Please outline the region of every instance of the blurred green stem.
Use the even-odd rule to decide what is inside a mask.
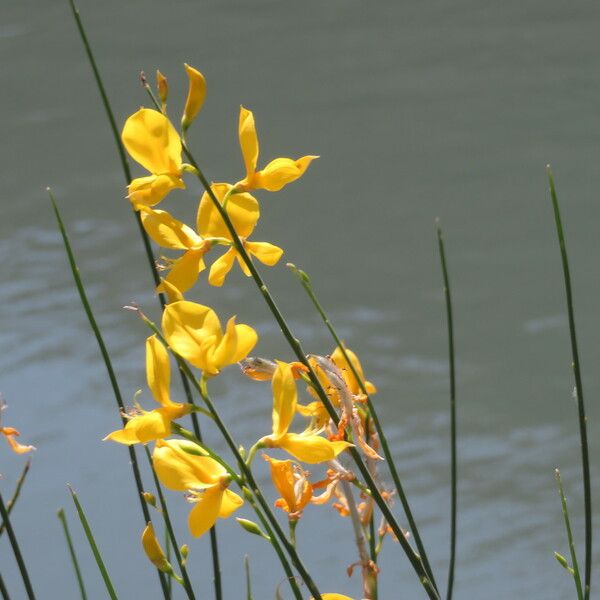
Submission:
[[[10,514],[15,504],[19,497],[23,484],[28,473],[30,468],[31,463],[31,459],[28,459],[24,466],[22,471],[16,484],[15,489],[11,498],[6,504],[7,514],[11,515]],[[5,528],[5,524],[1,522],[0,527],[0,537],[4,532]]]
[[[75,572],[82,600],[87,600],[87,596],[83,579],[80,569],[77,557],[69,530],[64,509],[60,508],[57,514],[62,526],[71,559]]]

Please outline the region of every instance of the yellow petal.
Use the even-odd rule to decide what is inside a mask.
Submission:
[[[168,97],[168,93],[169,91],[167,79],[158,69],[156,72],[156,80],[158,92],[159,97],[164,108],[166,104]]]
[[[255,171],[259,153],[259,145],[254,120],[253,113],[241,106],[239,118],[239,140],[245,167],[247,178],[251,179]]]
[[[148,523],[142,534],[141,540],[144,551],[146,555],[153,565],[162,571],[168,570],[169,564],[163,551],[157,539],[153,528],[152,523]]]
[[[278,158],[272,161],[263,169],[254,175],[252,187],[256,189],[263,189],[273,192],[278,191],[288,184],[294,181],[303,175],[309,165],[318,156],[305,156],[296,160],[286,158]]]
[[[218,287],[222,286],[225,280],[227,275],[231,270],[235,261],[237,251],[232,247],[214,262],[211,266],[209,273],[208,280],[209,284]]]
[[[254,329],[244,324],[235,325],[235,317],[232,317],[227,324],[226,331],[220,343],[216,348],[212,357],[213,362],[217,369],[233,364],[245,358],[257,343],[258,337]]]
[[[205,269],[205,264],[203,258],[206,250],[202,249],[200,250],[189,250],[177,260],[173,264],[170,271],[165,280],[171,285],[175,287],[180,293],[184,293],[194,285],[198,278],[199,273]],[[157,287],[158,292],[166,291],[166,287],[162,284]]]
[[[128,421],[124,429],[113,432],[105,437],[104,441],[109,440],[127,445],[131,445],[137,443],[145,443],[167,437],[171,434],[171,421],[173,417],[172,413],[164,409],[156,409],[132,418]]]
[[[0,431],[5,437],[7,441],[13,452],[17,454],[23,454],[35,449],[35,447],[30,445],[23,445],[16,441],[15,437],[17,437],[20,435],[19,431],[14,428],[10,427],[0,427]]]
[[[198,71],[192,67],[184,63],[184,67],[188,76],[189,82],[188,94],[182,117],[182,129],[187,129],[200,110],[204,102],[206,94],[206,82],[204,76]]]
[[[167,174],[179,176],[181,172],[181,153],[182,149],[180,137],[170,121],[161,113],[155,110],[142,108],[127,119],[122,134],[122,141],[129,154],[139,163],[151,173],[156,174]]]
[[[180,290],[173,285],[169,282],[164,279],[161,279],[161,284],[157,288],[157,292],[166,293],[168,298],[168,303],[172,303],[184,300],[184,297]]]
[[[153,453],[153,464],[158,477],[167,488],[177,491],[198,490],[211,486],[220,481],[221,476],[227,475],[225,469],[216,461],[209,457],[190,454],[184,450],[189,445],[180,440],[158,440]]]
[[[164,199],[175,188],[184,189],[185,185],[181,178],[177,176],[165,174],[160,175],[152,175],[145,177],[134,179],[128,187],[128,197],[136,210],[143,206],[154,206]]]
[[[288,512],[294,512],[296,509],[295,484],[293,468],[293,462],[290,460],[277,460],[264,455],[264,457],[270,465],[271,476],[273,483],[287,505]]]
[[[168,352],[162,343],[157,339],[156,335],[152,335],[146,339],[146,375],[148,385],[157,403],[163,406],[171,406],[173,403],[170,398],[170,375],[171,373]]]
[[[276,246],[266,242],[246,242],[245,247],[249,254],[255,257],[264,264],[270,266],[274,266],[279,260],[283,254],[283,250]]]
[[[226,489],[223,494],[222,501],[219,513],[219,518],[227,518],[243,505],[244,501],[239,495],[228,489]]]
[[[179,301],[167,305],[163,314],[162,323],[162,332],[172,349],[195,366],[202,369],[208,346],[218,343],[222,336],[221,326],[217,315],[211,308],[188,301]]]
[[[353,599],[349,597],[341,594],[335,593],[324,593],[326,594],[321,594],[322,599],[325,600],[351,600]],[[315,600],[313,599],[311,598],[311,600]]]
[[[340,347],[337,347],[332,354],[331,358],[338,368],[342,370],[344,378],[351,392],[355,395],[362,393],[358,382],[345,358],[343,353]],[[352,350],[345,348],[346,352],[351,362],[365,386],[369,394],[374,394],[377,390],[373,384],[365,381],[365,379],[361,363],[357,356]]]
[[[308,435],[288,433],[276,441],[276,446],[286,451],[300,461],[311,464],[315,464],[331,460],[347,448],[353,445],[344,441],[330,441],[318,435]]]
[[[248,193],[235,193],[228,198],[226,211],[235,229],[239,236],[245,238],[251,235],[260,216],[258,200]],[[232,237],[216,207],[206,191],[202,196],[199,206],[197,217],[197,230],[204,237],[221,237],[231,240]],[[211,189],[221,204],[223,204],[225,196],[232,188],[231,184],[223,183],[211,184]]]
[[[215,523],[219,515],[223,497],[223,491],[218,484],[207,489],[199,498],[189,515],[188,520],[188,525],[192,536],[199,537],[211,528]]]
[[[166,211],[142,207],[140,211],[140,215],[144,228],[150,237],[161,247],[178,250],[186,250],[202,244],[202,238],[196,234],[193,230],[182,222],[176,219]]]
[[[278,439],[286,434],[292,422],[296,410],[297,398],[297,391],[291,365],[278,360],[276,369],[272,380],[273,402],[272,418],[273,434],[274,439]]]

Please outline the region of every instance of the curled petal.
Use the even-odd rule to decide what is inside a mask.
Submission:
[[[192,287],[197,280],[199,273],[203,271],[206,267],[203,259],[206,249],[193,249],[188,251],[178,259],[174,263],[169,273],[165,279],[170,285],[177,289],[180,293],[184,293]],[[166,288],[163,281],[157,288],[157,292],[165,292]]]
[[[181,178],[177,176],[166,174],[152,175],[135,179],[128,185],[128,197],[136,210],[143,206],[154,206],[164,199],[175,188],[184,189],[185,185]]]
[[[192,536],[199,537],[211,528],[215,523],[219,515],[223,497],[223,491],[218,484],[207,489],[199,497],[188,518],[188,525]]]
[[[252,188],[257,189],[263,189],[273,192],[281,190],[286,185],[301,177],[308,167],[311,162],[319,156],[305,156],[296,160],[288,158],[278,158],[272,161],[263,169],[256,173],[252,181]]]
[[[178,133],[168,119],[161,113],[155,110],[142,108],[127,119],[122,132],[122,141],[129,154],[141,165],[153,174],[164,174],[179,175],[181,171],[181,156],[182,146]]]
[[[179,289],[165,279],[161,279],[161,284],[157,288],[157,292],[162,293],[167,293],[168,303],[172,303],[184,300],[184,296]]]
[[[14,428],[10,427],[0,427],[0,433],[4,435],[7,441],[13,452],[17,454],[23,454],[35,450],[35,447],[30,445],[23,445],[17,442],[15,438],[20,435],[19,431]]]
[[[241,192],[230,195],[227,201],[226,211],[235,229],[239,236],[245,238],[251,235],[260,216],[259,202],[250,194]],[[207,192],[202,195],[197,216],[197,230],[204,237],[220,237],[232,240],[231,235],[221,216]],[[211,189],[221,204],[223,204],[225,197],[233,188],[230,184],[224,183],[211,184]]]
[[[222,476],[226,475],[226,470],[215,460],[207,456],[199,456],[185,451],[189,444],[180,440],[158,440],[153,453],[153,464],[157,474],[162,483],[168,488],[176,491],[195,490],[205,489],[219,482]]]
[[[250,180],[256,169],[259,152],[259,146],[254,119],[253,113],[242,106],[241,105],[239,119],[239,140],[245,167],[248,181]]]
[[[226,332],[217,348],[215,350],[212,358],[215,365],[219,368],[235,363],[245,358],[254,347],[258,341],[258,337],[254,329],[244,324],[235,324],[235,317],[233,317],[227,322]]]
[[[151,522],[149,522],[144,530],[142,534],[141,540],[144,551],[149,560],[161,571],[165,571],[169,569],[169,564],[163,551],[157,539]]]
[[[276,446],[286,451],[300,461],[310,464],[315,464],[331,460],[343,451],[353,445],[345,441],[330,441],[318,435],[311,435],[287,433],[276,441]]]
[[[186,71],[189,81],[188,95],[186,101],[183,113],[182,122],[182,129],[187,129],[200,110],[204,102],[206,95],[206,82],[204,76],[199,71],[184,63],[184,67]]]
[[[276,246],[266,242],[246,242],[245,247],[249,254],[256,257],[261,262],[269,266],[274,266],[279,260],[283,254],[283,250]]]
[[[277,440],[286,434],[292,422],[296,410],[297,400],[297,390],[292,370],[292,366],[288,363],[278,361],[277,366],[272,379],[273,403],[272,418],[272,427],[273,439]]]
[[[223,494],[221,506],[219,512],[219,518],[227,518],[243,505],[244,501],[240,496],[229,489],[225,489]]]
[[[150,237],[161,247],[177,250],[186,250],[198,246],[202,244],[202,238],[196,234],[193,230],[182,222],[176,219],[166,211],[158,210],[154,210],[142,206],[140,214],[144,228]]]
[[[218,287],[222,286],[228,274],[231,270],[235,261],[237,254],[236,249],[232,247],[220,257],[212,264],[209,272],[208,281],[211,285]]]
[[[131,418],[123,429],[112,432],[104,438],[104,441],[109,440],[123,444],[128,445],[139,443],[146,443],[152,441],[167,438],[171,433],[171,421],[189,413],[189,406],[181,404],[172,407],[156,409],[135,417]]]
[[[157,338],[155,334],[146,339],[146,373],[148,386],[158,404],[166,407],[175,405],[170,398],[170,369],[169,356],[167,351],[163,344]]]

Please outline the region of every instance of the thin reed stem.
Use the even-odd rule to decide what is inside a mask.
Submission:
[[[423,566],[431,581],[435,582],[424,545],[402,484],[395,461],[375,407],[366,388],[365,383],[350,358],[345,346],[317,297],[312,286],[310,278],[307,273],[299,269],[295,265],[288,263],[288,267],[298,278],[302,286],[330,333],[334,341],[341,351],[367,402],[368,413],[375,426],[388,468],[393,480],[397,495],[407,519],[410,530],[414,538]]]
[[[5,600],[10,600],[10,596],[6,587],[4,583],[4,581],[1,574],[0,575],[0,594],[2,595],[2,599]]]
[[[446,309],[448,336],[449,370],[450,386],[450,436],[451,458],[451,495],[450,518],[450,553],[447,584],[446,600],[451,600],[453,594],[456,552],[457,508],[457,443],[456,420],[456,385],[455,362],[454,332],[452,302],[443,236],[439,221],[436,227],[439,252],[443,278],[444,294]]]
[[[0,493],[0,515],[5,526],[9,539],[23,582],[27,594],[28,600],[35,600],[35,596],[26,566],[21,553],[18,542],[10,521],[8,512]]]
[[[175,557],[180,568],[185,590],[190,600],[195,600],[195,595],[187,571],[186,567],[181,555],[170,517],[160,482],[156,474],[148,447],[144,445],[145,453],[153,475],[155,485],[159,499],[162,514]]]
[[[6,505],[7,512],[9,516],[15,504],[18,499],[23,485],[26,477],[29,471],[31,464],[31,459],[28,459],[18,479],[12,496]],[[5,529],[4,522],[0,526],[0,535],[1,537]]]
[[[249,556],[245,554],[244,559],[244,565],[246,585],[246,600],[253,600],[252,590],[251,585],[251,580],[249,560]]]
[[[109,378],[113,392],[119,411],[123,425],[127,422],[124,416],[125,408],[120,390],[110,357],[95,318],[82,281],[71,246],[68,235],[56,203],[50,189],[48,190],[50,198],[66,252],[73,277],[85,312],[99,347]],[[144,521],[144,525],[151,521],[150,514],[142,495],[144,491],[137,456],[133,446],[128,446],[128,451]],[[168,599],[168,591],[165,574],[157,570],[164,597]]]
[[[82,600],[87,600],[87,596],[84,583],[79,564],[72,540],[69,530],[64,509],[60,508],[57,514],[62,526],[71,559],[75,572]]]
[[[103,561],[84,511],[74,490],[69,487],[70,492],[87,539],[100,572],[109,596],[113,600],[118,600],[118,598],[111,580]]]
[[[567,503],[561,478],[559,469],[555,469],[555,476],[557,481],[565,525],[572,564],[572,574],[576,588],[578,600],[583,600],[584,596],[582,586],[578,562],[576,554],[576,550],[571,527]]]
[[[110,126],[111,132],[117,148],[125,180],[127,185],[131,183],[132,177],[124,146],[120,137],[113,110],[109,99],[90,44],[78,10],[73,0],[69,0],[72,13],[75,21],[93,73],[95,82],[101,98]],[[143,227],[139,212],[133,211],[151,272],[155,287],[160,284],[160,278],[156,265],[156,260],[151,247],[150,239]],[[216,529],[211,527],[210,534],[214,583],[216,600],[222,600],[222,588],[218,547]],[[185,396],[190,404],[194,404],[191,389],[185,377],[180,373]],[[192,412],[191,417],[195,434],[201,439],[199,424],[197,415]],[[162,310],[166,302],[163,294],[159,292],[158,297]]]
[[[582,461],[584,497],[585,529],[585,560],[584,599],[589,600],[590,594],[592,559],[592,515],[590,469],[587,433],[587,420],[584,403],[582,379],[575,325],[572,288],[571,283],[570,271],[565,239],[555,185],[551,169],[547,165],[547,174],[549,182],[554,215],[562,262],[567,306],[573,367],[575,380],[575,390],[578,409],[579,427]]]

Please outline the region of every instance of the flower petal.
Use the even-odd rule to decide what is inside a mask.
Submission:
[[[171,426],[172,414],[168,410],[162,409],[156,409],[130,419],[127,423],[124,429],[113,432],[107,435],[104,439],[127,445],[147,442],[168,437],[171,433]]]
[[[258,337],[254,329],[244,324],[235,325],[235,317],[231,317],[228,322],[225,333],[220,343],[214,352],[212,359],[215,365],[218,369],[238,362],[247,356],[257,343]]]
[[[242,153],[247,176],[250,180],[255,171],[259,153],[259,145],[254,120],[253,113],[241,106],[239,118],[239,140]]]
[[[186,71],[189,81],[188,95],[186,101],[183,113],[182,122],[183,129],[187,129],[200,110],[204,102],[206,95],[206,82],[204,76],[199,71],[184,63],[184,67]]]
[[[157,339],[156,335],[152,335],[146,339],[146,372],[147,382],[153,396],[157,403],[163,406],[170,406],[174,404],[170,398],[170,375],[171,373],[168,352],[162,343]]]
[[[208,281],[211,285],[218,287],[222,286],[225,280],[227,275],[232,269],[237,253],[236,249],[232,247],[220,257],[212,264],[209,272]]]
[[[245,238],[251,235],[260,216],[260,211],[258,202],[250,193],[233,193],[227,201],[226,210],[238,235]],[[231,240],[231,235],[221,216],[207,192],[202,195],[197,216],[197,230],[204,237],[221,237]],[[227,193],[231,191],[232,185],[225,183],[217,183],[210,186],[221,205]]]
[[[278,158],[272,161],[263,169],[255,174],[252,183],[252,189],[263,189],[273,192],[278,191],[288,184],[301,177],[311,162],[318,156],[305,156],[296,160],[288,158]]]
[[[295,498],[293,463],[291,460],[279,460],[271,458],[266,455],[262,456],[270,463],[270,468],[272,481],[285,503],[284,509],[293,513],[296,509],[296,496]]]
[[[154,206],[164,199],[170,191],[177,188],[184,189],[185,185],[180,177],[166,174],[152,175],[145,177],[134,179],[128,186],[128,197],[132,204],[135,210],[139,210],[141,206]]]
[[[272,244],[265,242],[246,242],[245,245],[246,250],[253,256],[254,256],[261,262],[269,266],[274,266],[280,259],[284,251],[280,248]]]
[[[153,210],[144,206],[140,211],[140,215],[144,228],[150,237],[161,247],[177,250],[186,250],[202,244],[202,238],[195,233],[191,228],[175,218],[167,212],[162,210]]]
[[[311,464],[315,464],[331,460],[343,451],[353,445],[345,441],[330,441],[318,435],[306,435],[300,434],[288,433],[276,441],[276,446],[286,451],[300,461]]]
[[[173,286],[182,293],[187,291],[194,285],[198,278],[199,273],[203,271],[206,267],[203,258],[206,251],[202,249],[200,250],[189,250],[178,259],[174,263],[169,273],[165,279],[169,284]],[[166,291],[166,287],[161,283],[157,288],[157,292],[161,292]]]
[[[331,356],[331,358],[337,367],[342,370],[344,378],[351,392],[355,395],[362,393],[358,382],[345,358],[343,353],[340,347],[336,347]],[[377,391],[375,386],[370,382],[366,381],[364,375],[361,363],[357,356],[352,350],[345,348],[347,354],[350,360],[350,362],[357,372],[360,378],[364,384],[366,389],[369,394],[373,394]]]
[[[152,174],[164,174],[179,175],[181,171],[181,141],[177,132],[168,119],[161,113],[155,110],[142,108],[127,119],[122,132],[122,141],[129,154],[140,164]]]
[[[223,497],[223,491],[218,484],[207,489],[199,498],[189,515],[188,520],[188,525],[192,536],[199,537],[211,528],[215,523],[218,517]]]
[[[227,518],[243,505],[244,501],[239,495],[228,489],[225,489],[223,496],[221,505],[219,513],[219,518]]]
[[[286,434],[292,422],[296,410],[297,400],[297,391],[291,365],[285,362],[277,361],[277,367],[273,375],[272,382],[273,399],[272,424],[273,438],[277,440]]]

